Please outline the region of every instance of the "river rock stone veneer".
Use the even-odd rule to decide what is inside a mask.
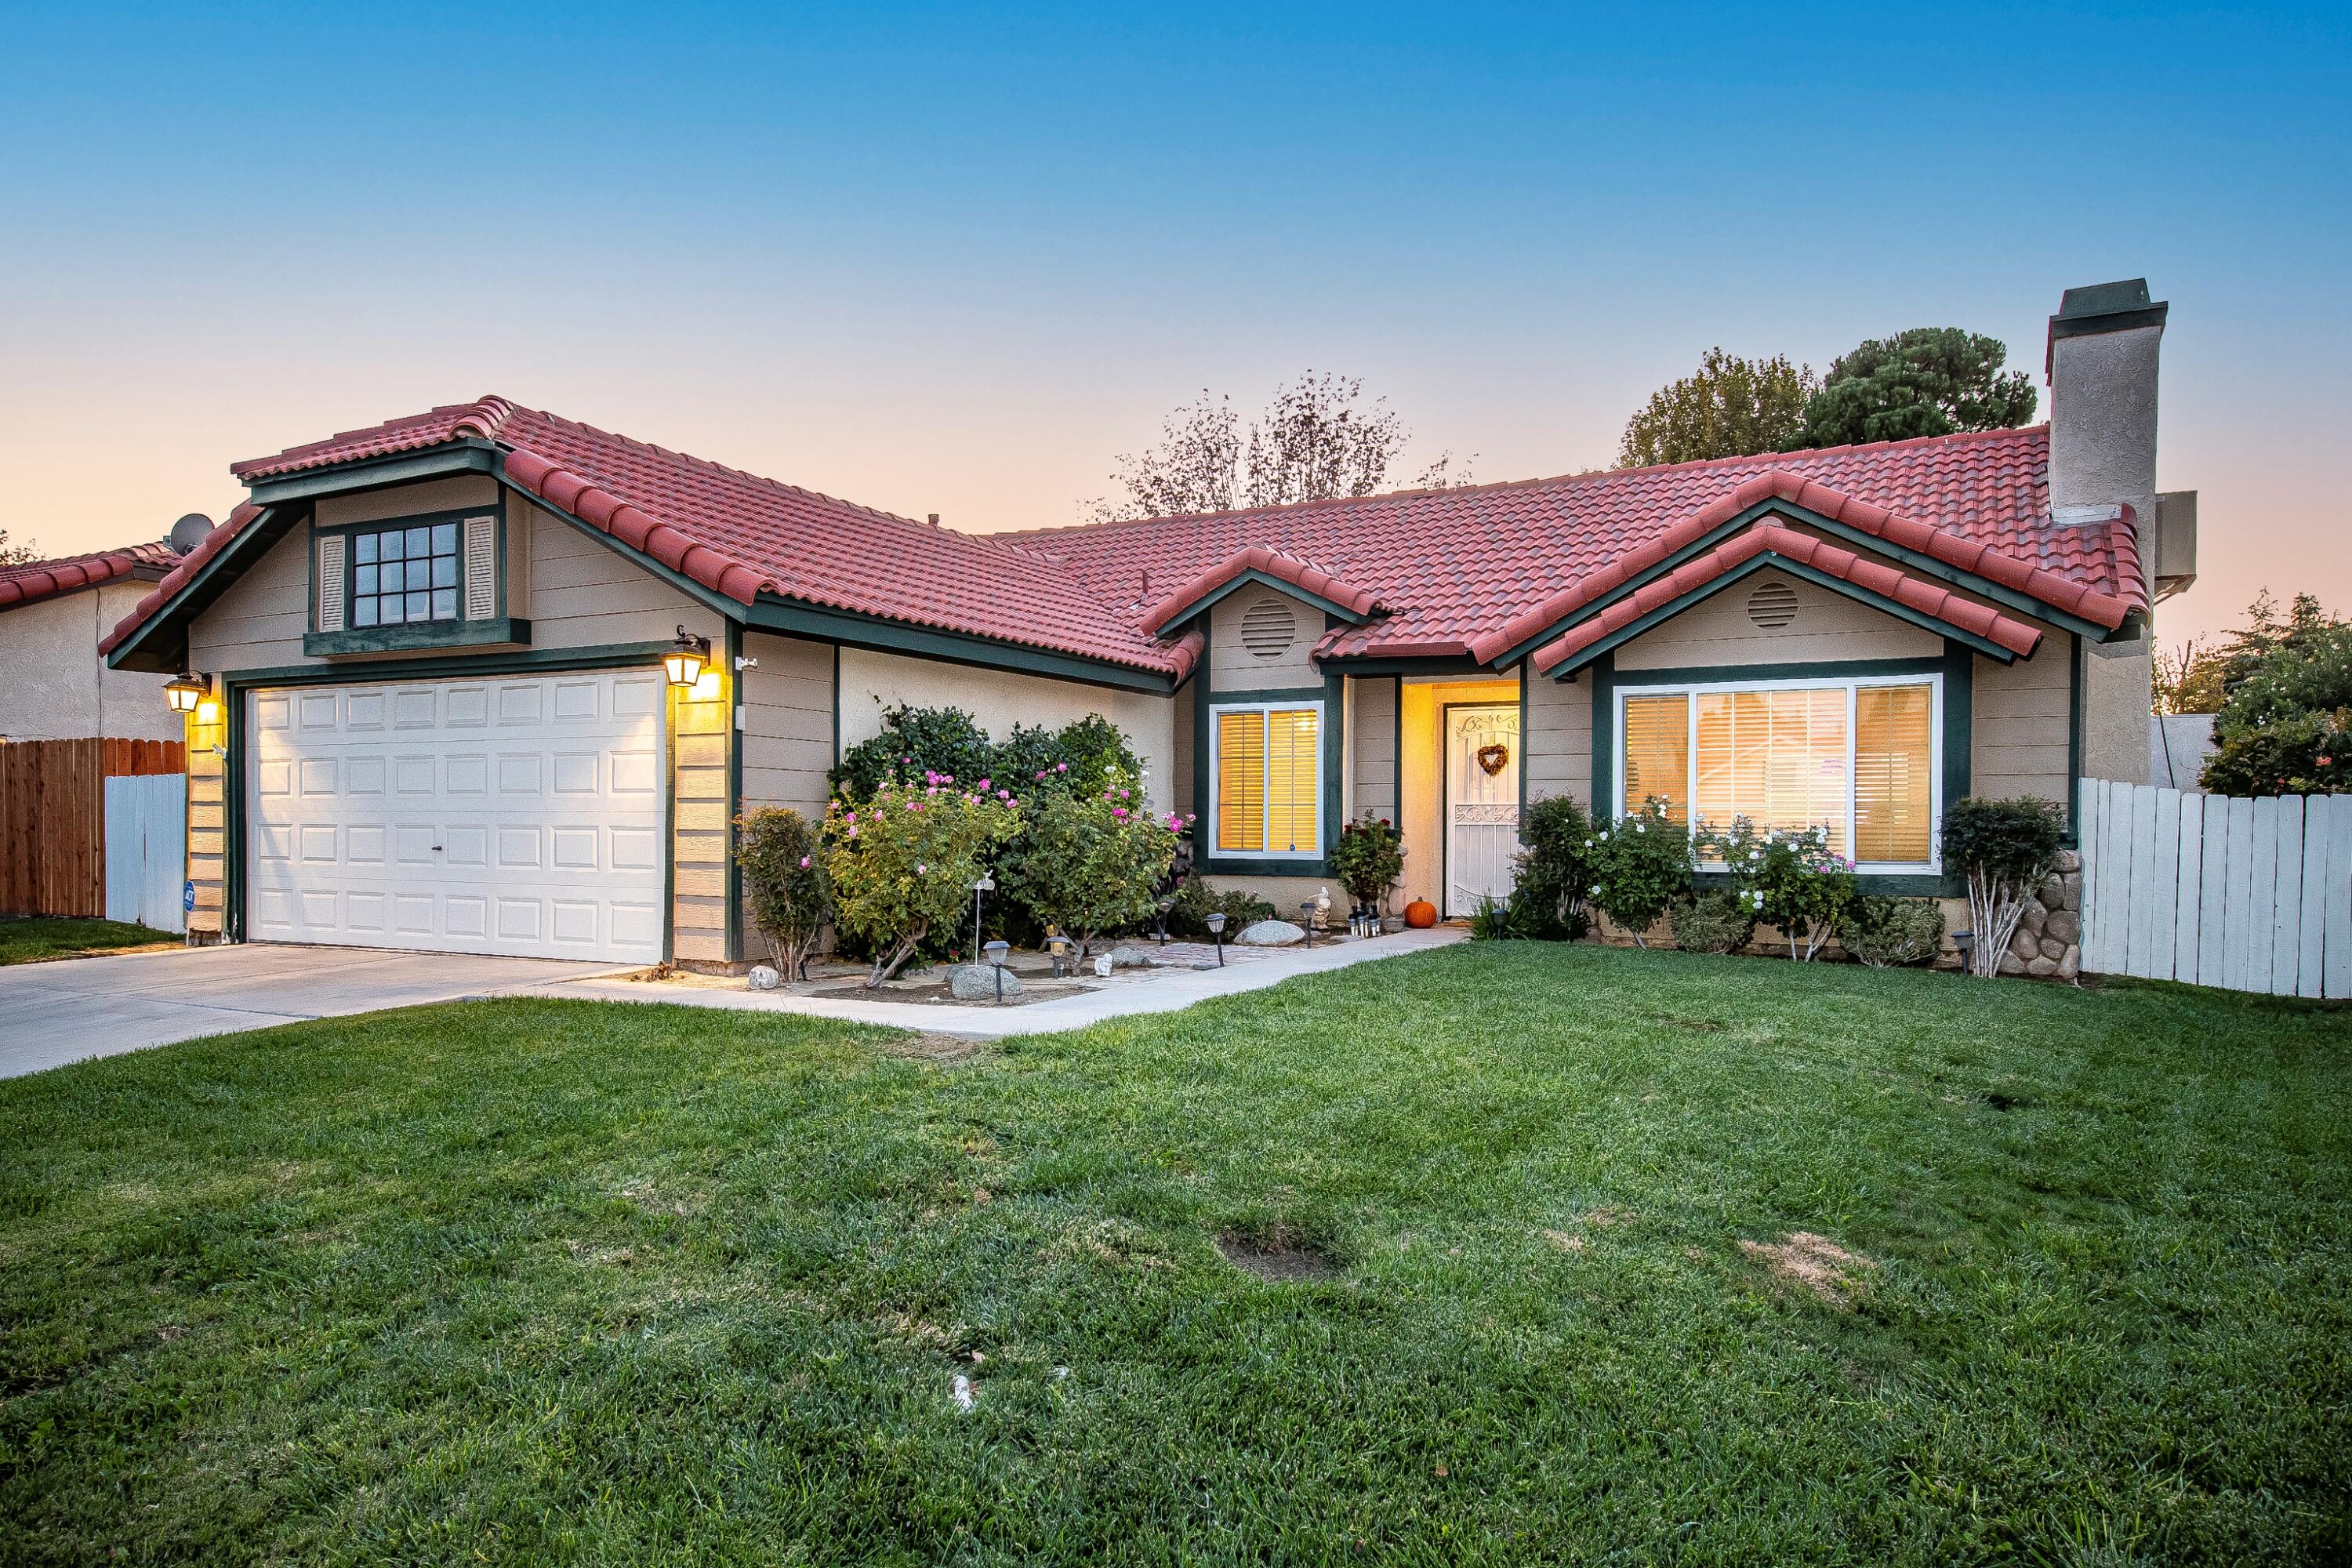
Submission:
[[[2082,861],[2078,853],[2071,850],[2062,853],[2058,873],[2042,885],[2033,900],[2029,901],[2000,966],[2000,973],[2074,981],[2079,974],[2081,957]]]

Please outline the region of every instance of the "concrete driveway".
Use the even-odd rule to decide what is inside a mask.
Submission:
[[[88,1058],[117,1054],[189,1038],[318,1018],[559,986],[583,976],[625,973],[642,966],[313,946],[243,944],[0,966],[0,1078],[16,1076]]]

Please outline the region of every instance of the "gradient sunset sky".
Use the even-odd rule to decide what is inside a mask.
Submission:
[[[1247,407],[1308,366],[1361,376],[1415,431],[1407,473],[1449,447],[1491,481],[1608,464],[1627,414],[1713,345],[1826,363],[1858,340],[1920,324],[1995,334],[2040,381],[2044,324],[2064,286],[2142,275],[2168,300],[2159,484],[2201,491],[2201,583],[2158,617],[2165,641],[2229,624],[2259,586],[2352,608],[2352,10],[1956,7],[1940,21],[1888,8],[1311,8],[624,7],[560,6],[8,9],[0,50],[0,527],[54,553],[159,537],[179,513],[231,507],[230,460],[488,392],[776,478],[971,531],[1068,522],[1170,409],[1209,386]]]

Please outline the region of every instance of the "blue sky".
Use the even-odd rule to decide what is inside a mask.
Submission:
[[[1259,10],[602,8],[8,10],[0,68],[0,261],[7,373],[0,386],[0,526],[58,549],[156,536],[179,510],[226,509],[230,459],[486,390],[890,509],[980,529],[1065,521],[1171,406],[1212,385],[1247,404],[1308,365],[1360,375],[1404,415],[1423,449],[1474,453],[1480,479],[1520,478],[1608,462],[1626,414],[1712,344],[1825,363],[1862,337],[1927,323],[1991,332],[2038,371],[2043,321],[2063,286],[2142,274],[2168,300],[2162,483],[2202,491],[2205,582],[2164,621],[2167,635],[2229,620],[2256,585],[2314,586],[2350,610],[2352,39],[2340,10],[1977,9],[1905,18],[1885,10],[1385,8]]]

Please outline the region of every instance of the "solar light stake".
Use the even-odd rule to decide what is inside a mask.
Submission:
[[[1313,941],[1318,900],[1309,898],[1300,904],[1307,947],[1311,949]]]
[[[986,891],[994,890],[995,885],[992,876],[984,872],[973,885],[974,898],[974,952],[978,953],[982,945],[982,897]]]
[[[1206,917],[1205,922],[1215,942],[1218,965],[1222,968],[1225,963],[1223,956],[1222,935],[1227,921],[1226,915],[1222,912],[1213,912]]]
[[[1003,998],[1003,965],[1009,952],[1009,943],[1002,939],[986,943],[983,951],[993,973],[997,1004],[1001,1004]]]

